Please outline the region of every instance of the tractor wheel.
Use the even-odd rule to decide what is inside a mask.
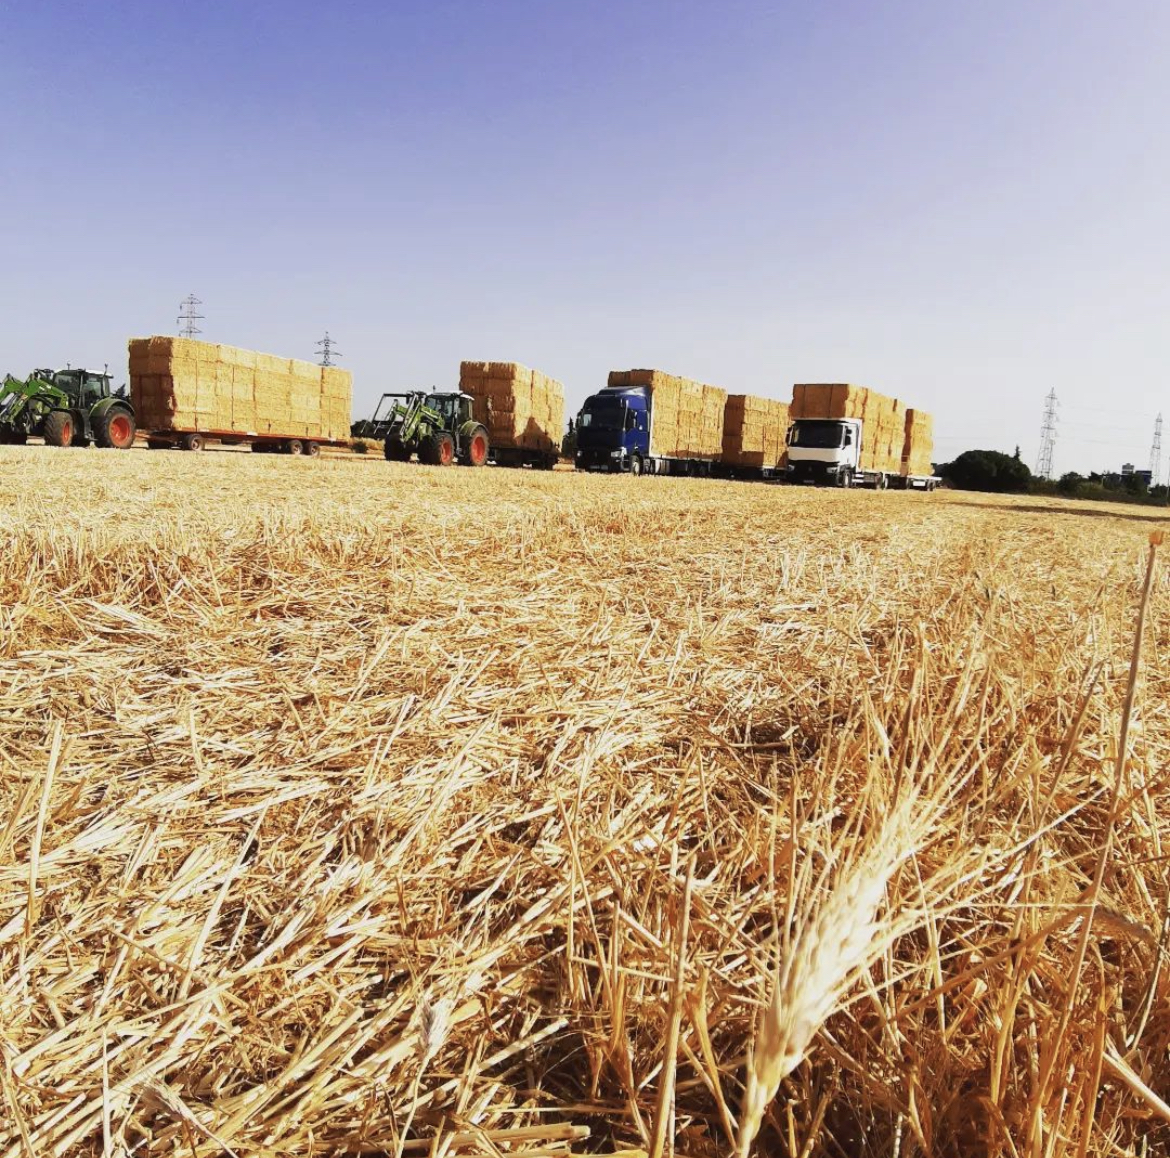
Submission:
[[[60,410],[54,410],[49,413],[44,422],[44,440],[47,445],[61,447],[70,445],[73,439],[75,425],[73,417],[68,411]]]
[[[137,426],[132,413],[123,407],[114,406],[97,418],[94,425],[95,441],[100,448],[127,449],[133,445]]]
[[[461,464],[479,467],[486,463],[489,451],[489,442],[486,430],[481,426],[477,426],[466,441],[463,453],[460,457]]]
[[[320,445],[312,441],[304,443],[304,453],[310,457],[317,457],[320,453]]]
[[[303,445],[300,439],[292,438],[287,440],[284,446],[285,453],[292,455],[300,455],[303,449]]]
[[[420,459],[429,465],[448,466],[455,460],[455,445],[452,437],[447,431],[436,431],[427,437],[420,452]]]
[[[182,448],[187,451],[203,451],[205,448],[205,441],[203,435],[194,431],[183,436],[181,443]]]
[[[406,462],[410,459],[412,452],[408,447],[399,441],[395,440],[387,439],[384,444],[384,457],[389,461],[402,462]]]

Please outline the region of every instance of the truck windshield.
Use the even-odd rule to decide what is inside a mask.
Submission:
[[[619,403],[612,403],[599,405],[595,403],[580,412],[579,427],[584,428],[618,431],[622,430],[624,425],[623,413],[624,409]]]
[[[820,421],[798,420],[793,427],[791,435],[790,446],[817,449],[835,449],[843,446],[843,435],[846,429],[842,423],[835,421]]]

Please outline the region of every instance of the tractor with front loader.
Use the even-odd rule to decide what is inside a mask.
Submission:
[[[391,400],[384,418],[387,424],[384,442],[384,456],[391,461],[407,461],[416,453],[421,463],[445,466],[456,462],[477,467],[486,464],[490,448],[487,429],[472,416],[472,397],[461,392],[434,392],[430,394],[415,391],[385,396]]]
[[[23,381],[8,374],[0,388],[0,443],[24,444],[30,436],[39,436],[50,446],[87,446],[93,443],[104,448],[127,449],[135,443],[136,423],[134,409],[123,393],[112,391],[110,374],[71,368],[57,371],[37,369]]]

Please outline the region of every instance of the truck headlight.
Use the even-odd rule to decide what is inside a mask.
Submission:
[[[624,451],[621,449],[611,451],[610,456],[612,458],[622,458]]]

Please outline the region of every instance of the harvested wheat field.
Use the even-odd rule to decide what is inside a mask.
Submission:
[[[1170,971],[1165,960],[1170,842],[1170,580],[1157,559],[1131,713],[1125,710],[1153,520],[1133,509],[892,493],[816,492],[750,484],[428,468],[376,460],[96,452],[0,447],[0,881],[0,1155],[587,1154],[767,1155],[1158,1154],[1170,1149]]]

